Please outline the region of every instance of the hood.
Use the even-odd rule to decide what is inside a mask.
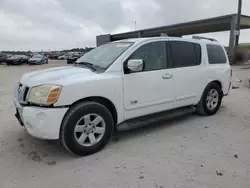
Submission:
[[[21,58],[19,57],[11,57],[6,59],[10,60],[17,60]]]
[[[43,59],[40,58],[30,58],[29,61],[39,61]]]
[[[97,75],[97,73],[93,72],[89,69],[84,68],[80,67],[70,66],[62,66],[64,67],[59,67],[46,69],[38,71],[30,72],[23,75],[20,81],[23,84],[30,86],[32,86],[44,84],[53,84],[64,85],[70,82],[70,83],[75,82],[78,80],[86,79],[87,77]]]

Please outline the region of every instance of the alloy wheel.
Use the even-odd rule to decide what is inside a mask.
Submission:
[[[96,114],[86,114],[88,115],[84,115],[77,123],[74,130],[74,135],[77,142],[81,145],[87,147],[92,146],[98,143],[102,138],[105,132],[106,126],[104,119],[100,116]]]

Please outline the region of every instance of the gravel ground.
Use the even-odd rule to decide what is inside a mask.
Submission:
[[[87,157],[78,158],[71,155],[63,150],[56,141],[45,141],[36,139],[28,135],[24,128],[20,126],[14,116],[15,109],[12,102],[14,84],[24,72],[55,66],[65,65],[64,61],[50,61],[49,65],[33,66],[10,66],[0,65],[0,188],[7,188],[93,188],[164,188],[190,188],[217,188],[250,188],[250,88],[248,82],[250,75],[250,69],[241,69],[241,67],[233,67],[233,74],[234,86],[240,87],[231,91],[229,96],[225,97],[220,111],[213,117],[202,117],[192,114],[162,123],[137,130],[126,132],[116,133],[111,141],[105,149],[98,153]],[[236,78],[243,81],[236,83]]]

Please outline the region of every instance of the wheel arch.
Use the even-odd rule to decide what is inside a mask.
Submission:
[[[118,119],[117,110],[114,104],[108,99],[104,97],[96,96],[91,96],[93,97],[88,97],[80,99],[71,104],[70,107],[71,107],[79,103],[84,102],[90,101],[92,102],[96,102],[103,105],[104,106],[109,110],[114,120],[114,125],[116,125],[118,121]]]
[[[213,80],[209,82],[203,89],[198,97],[198,100],[199,102],[202,97],[205,90],[210,84],[214,83],[218,84],[221,89],[222,94],[221,92],[222,96],[223,94],[223,89],[222,82],[218,80]]]
[[[215,80],[211,82],[208,84],[208,85],[212,83],[214,83],[218,84],[221,89],[222,93],[223,91],[222,82],[219,81],[219,80]]]
[[[212,80],[214,81],[210,81],[203,89],[202,94],[204,91],[210,84],[215,83],[221,88],[222,93],[223,95],[223,86],[221,81],[217,80]]]

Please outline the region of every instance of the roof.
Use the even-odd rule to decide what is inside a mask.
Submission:
[[[231,29],[231,23],[233,18],[236,18],[237,14],[232,14],[228,15],[205,19],[183,23],[165,26],[146,29],[116,34],[111,35],[111,41],[119,40],[123,39],[141,37],[149,37],[160,36],[161,33],[166,33],[170,36],[179,36],[197,34],[202,33],[206,33],[223,31],[227,31]],[[242,15],[241,16],[241,26],[240,24],[241,29],[249,29],[250,27],[250,16]]]

